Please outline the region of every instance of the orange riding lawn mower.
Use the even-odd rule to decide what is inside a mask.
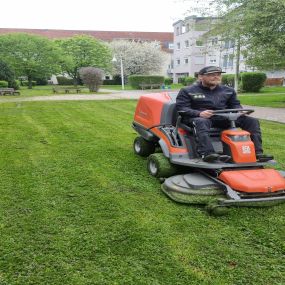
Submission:
[[[250,109],[229,109],[213,111],[215,116],[221,116],[229,120],[231,127],[226,130],[213,128],[210,132],[210,136],[215,152],[222,155],[226,155],[230,158],[227,162],[223,161],[206,162],[196,153],[196,140],[193,129],[183,123],[182,116],[176,112],[176,93],[164,92],[142,95],[138,101],[132,126],[139,135],[134,141],[134,153],[143,157],[147,157],[147,169],[152,176],[160,178],[162,191],[169,197],[177,202],[202,205],[206,205],[206,209],[213,215],[224,215],[230,206],[244,206],[257,207],[270,206],[285,202],[285,171],[278,171],[267,166],[277,163],[273,160],[268,161],[256,160],[255,149],[249,132],[236,128],[235,122],[239,116],[249,114],[255,111]]]

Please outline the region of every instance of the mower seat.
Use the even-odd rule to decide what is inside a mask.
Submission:
[[[183,122],[182,116],[179,115],[177,119],[176,126],[177,128],[181,128],[189,132],[189,134],[193,134],[194,132],[194,128],[184,123]],[[225,129],[217,128],[211,128],[210,131],[210,137],[220,137],[220,133]]]

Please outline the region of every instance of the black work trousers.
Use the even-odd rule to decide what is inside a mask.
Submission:
[[[210,154],[215,152],[210,139],[209,134],[210,128],[220,128],[225,129],[229,128],[230,124],[228,120],[223,118],[210,118],[208,119],[204,118],[199,117],[190,119],[190,124],[192,124],[195,130],[195,134],[197,141],[197,151],[201,156]],[[243,115],[239,117],[236,122],[236,126],[244,130],[249,132],[252,140],[254,144],[256,153],[263,153],[261,133],[259,121],[255,118],[248,116]]]

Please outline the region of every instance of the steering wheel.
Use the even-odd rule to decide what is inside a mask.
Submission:
[[[231,109],[215,110],[213,111],[213,115],[216,116],[221,116],[226,118],[231,121],[236,121],[239,117],[243,115],[247,115],[252,113],[255,111],[252,109],[245,109],[239,108],[241,109]]]

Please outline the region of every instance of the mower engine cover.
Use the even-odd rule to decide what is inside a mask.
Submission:
[[[251,169],[247,170],[238,170],[224,171],[217,177],[222,181],[228,185],[233,189],[240,192],[255,193],[270,193],[285,190],[285,178],[277,171],[273,169]]]

